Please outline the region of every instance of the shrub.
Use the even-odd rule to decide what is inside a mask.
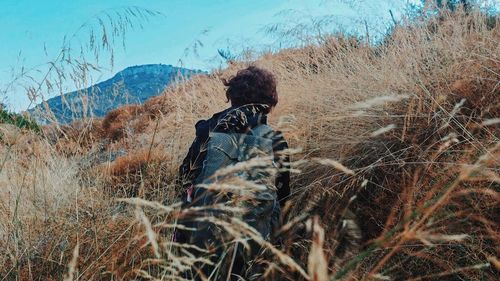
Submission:
[[[41,131],[41,129],[39,125],[28,117],[22,116],[22,115],[10,112],[5,109],[1,107],[0,108],[0,123],[12,124],[19,128],[31,130],[37,133]]]

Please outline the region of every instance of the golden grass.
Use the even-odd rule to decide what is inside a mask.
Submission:
[[[285,209],[285,225],[281,232],[285,245],[282,249],[269,245],[234,218],[231,223],[220,222],[233,237],[252,237],[270,250],[266,278],[325,280],[332,279],[361,280],[379,279],[396,280],[494,280],[498,273],[499,154],[498,131],[500,80],[500,31],[498,25],[488,29],[483,14],[459,12],[396,27],[383,45],[374,47],[349,38],[333,37],[324,40],[322,44],[266,54],[256,61],[233,63],[226,69],[168,88],[164,95],[150,99],[144,106],[125,107],[112,112],[102,121],[63,128],[46,128],[47,139],[2,126],[9,136],[1,137],[0,246],[1,280],[56,280],[71,276],[84,280],[130,280],[138,276],[147,279],[179,280],[182,271],[200,261],[200,257],[190,256],[190,246],[171,243],[169,235],[179,213],[175,203],[179,192],[173,177],[193,138],[195,122],[226,107],[221,79],[229,76],[251,62],[276,73],[281,102],[271,115],[271,124],[283,130],[292,147],[301,149],[293,154],[294,170],[291,203]],[[168,208],[135,200],[117,203],[116,196],[132,195],[173,206]],[[122,150],[126,155],[109,158]],[[72,260],[74,251],[78,253],[78,261]]]

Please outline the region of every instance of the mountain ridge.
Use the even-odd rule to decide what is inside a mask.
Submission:
[[[151,97],[161,94],[168,85],[187,79],[194,75],[206,73],[200,70],[196,70],[173,66],[168,64],[147,64],[130,66],[116,73],[113,77],[86,88],[74,91],[48,99],[28,111],[37,122],[44,124],[55,122],[66,124],[78,119],[93,117],[103,117],[108,112],[121,106],[129,104],[141,104]]]

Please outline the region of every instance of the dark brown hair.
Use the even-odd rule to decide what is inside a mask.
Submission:
[[[269,105],[269,109],[267,113],[278,103],[278,94],[276,90],[276,79],[272,73],[264,69],[254,66],[248,66],[250,67],[238,71],[237,74],[228,80],[223,80],[224,85],[228,87],[226,91],[226,96],[229,102],[231,101],[232,106],[242,106],[248,104],[264,104]]]

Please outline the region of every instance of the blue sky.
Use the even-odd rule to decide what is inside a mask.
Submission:
[[[275,23],[290,23],[309,22],[313,18],[332,15],[337,19],[336,23],[345,27],[352,27],[352,20],[367,19],[376,28],[382,30],[385,22],[389,20],[389,9],[398,10],[405,1],[389,1],[281,0],[148,0],[75,0],[69,1],[43,0],[0,0],[0,89],[5,89],[13,74],[19,73],[24,68],[36,67],[43,71],[45,64],[57,57],[65,35],[73,34],[79,26],[104,10],[111,10],[129,6],[137,6],[160,12],[162,16],[152,17],[144,25],[144,29],[129,31],[126,35],[126,49],[119,45],[115,47],[115,62],[112,69],[109,64],[101,63],[105,70],[94,77],[95,81],[105,80],[127,66],[151,63],[180,65],[180,60],[185,67],[207,70],[220,66],[220,61],[216,60],[218,49],[228,49],[236,53],[247,47],[260,50],[265,46],[271,46],[275,39],[263,32],[265,26]],[[0,98],[13,110],[18,111],[25,110],[29,103],[21,84],[10,88]],[[198,56],[190,52],[186,56],[185,49],[193,46],[196,38],[203,42]],[[35,71],[30,74],[37,80],[41,74]],[[67,91],[75,90],[75,85],[67,84]]]

